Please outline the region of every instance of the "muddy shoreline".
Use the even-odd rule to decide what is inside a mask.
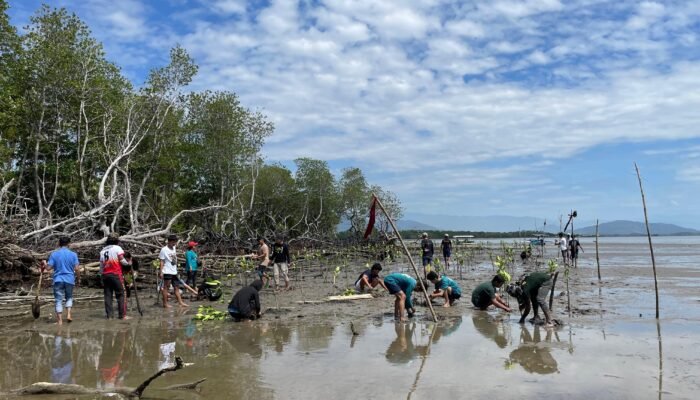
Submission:
[[[475,285],[490,278],[494,273],[485,253],[460,275],[450,274],[462,286],[465,297],[451,308],[434,307],[441,320],[433,325],[427,307],[419,307],[418,314],[409,324],[393,324],[392,317],[393,297],[379,291],[376,299],[317,303],[350,287],[365,265],[358,262],[336,276],[336,287],[318,271],[304,271],[304,282],[292,281],[296,289],[277,293],[265,288],[261,295],[266,315],[259,322],[235,324],[231,320],[196,323],[191,319],[201,303],[224,311],[233,291],[241,287],[239,281],[227,282],[222,302],[192,302],[190,307],[165,310],[155,304],[155,288],[145,287],[139,292],[145,316],[139,318],[132,298],[129,313],[134,319],[127,321],[106,321],[100,300],[76,304],[73,323],[59,327],[50,323],[51,303],[43,306],[41,319],[33,322],[30,315],[3,320],[0,356],[13,359],[17,368],[0,373],[0,392],[38,381],[52,381],[58,343],[70,338],[71,381],[94,385],[110,384],[103,374],[102,358],[119,358],[120,379],[130,385],[152,372],[165,359],[163,347],[172,345],[173,353],[196,365],[178,376],[163,378],[162,386],[208,376],[202,390],[205,398],[273,398],[343,398],[333,387],[334,382],[348,393],[372,397],[368,391],[348,385],[349,376],[333,372],[323,379],[324,369],[343,359],[349,369],[361,374],[363,362],[384,380],[410,366],[412,377],[423,362],[424,376],[434,375],[438,369],[434,363],[454,363],[449,382],[438,376],[415,383],[405,382],[405,391],[420,399],[432,393],[484,395],[472,386],[480,381],[463,370],[473,364],[472,357],[492,360],[498,373],[531,377],[516,384],[523,390],[530,390],[530,380],[555,386],[548,398],[570,397],[584,398],[583,394],[619,398],[657,398],[659,390],[643,379],[658,381],[658,343],[651,269],[641,266],[605,265],[602,282],[598,283],[593,254],[586,254],[570,273],[571,313],[567,313],[563,272],[557,284],[553,311],[566,325],[553,331],[517,324],[518,313],[473,310],[468,297]],[[700,385],[699,322],[697,269],[680,267],[659,269],[662,339],[666,342],[665,389],[661,390],[672,398],[692,398],[692,390]],[[587,351],[606,359],[614,371],[597,371],[592,364],[583,375],[603,385],[598,391],[572,392],[550,379],[559,374],[564,375],[588,362]],[[314,388],[298,384],[301,372],[288,369],[293,362],[304,364],[304,375],[318,373]],[[406,260],[385,264],[384,273],[408,270]],[[99,289],[79,289],[76,296],[100,296]],[[455,360],[446,344],[464,350],[463,359]],[[621,397],[631,380],[645,383]],[[393,392],[380,390],[375,398],[394,398]],[[533,269],[533,265],[517,265],[516,274]],[[197,398],[195,393],[182,393],[179,398]],[[635,373],[623,366],[632,359]],[[241,380],[249,382],[250,390],[240,388]],[[232,396],[220,394],[217,388],[226,388]],[[598,352],[614,344],[618,350]],[[359,334],[354,336],[350,329],[351,321]],[[146,395],[159,397],[156,388]],[[290,393],[283,391],[284,387],[294,388]]]

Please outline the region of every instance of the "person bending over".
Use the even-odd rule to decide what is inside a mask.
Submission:
[[[472,304],[476,307],[482,310],[486,310],[491,304],[507,312],[511,312],[511,310],[502,300],[500,296],[496,293],[496,289],[501,287],[506,281],[499,275],[495,275],[491,281],[482,283],[475,288],[472,293]]]
[[[409,318],[413,317],[415,310],[413,306],[411,297],[414,290],[418,291],[422,291],[425,284],[423,286],[419,285],[417,287],[417,280],[408,275],[401,273],[392,273],[384,278],[384,283],[390,294],[395,295],[394,314],[395,319],[403,322],[407,320],[404,316],[404,311],[406,311]]]
[[[241,288],[234,296],[228,306],[228,312],[236,322],[240,322],[242,320],[254,320],[261,317],[261,303],[259,293],[263,286],[262,280],[255,280],[251,285]]]
[[[538,313],[538,307],[541,308],[545,317],[545,327],[553,327],[553,321],[547,300],[547,295],[551,292],[553,282],[550,274],[543,272],[534,272],[525,276],[519,283],[515,283],[508,285],[506,292],[518,300],[521,317],[519,323],[523,324],[532,307],[534,314],[533,322],[536,323],[539,318]]]

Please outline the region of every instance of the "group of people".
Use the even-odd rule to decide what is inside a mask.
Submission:
[[[426,280],[419,278],[420,282],[407,274],[395,272],[381,278],[382,265],[376,262],[372,267],[362,272],[355,282],[355,289],[361,293],[379,286],[395,296],[394,313],[396,319],[404,321],[415,313],[412,297],[413,292],[427,290],[427,280],[433,284],[435,290],[427,296],[430,300],[443,298],[445,307],[449,307],[462,297],[462,290],[459,284],[445,275],[440,276],[434,271],[426,272]],[[236,321],[255,319],[261,317],[260,291],[269,280],[267,268],[272,262],[275,290],[280,289],[280,277],[285,281],[285,289],[290,289],[288,271],[291,260],[288,246],[281,237],[277,237],[271,253],[263,238],[258,238],[259,247],[257,252],[247,256],[260,262],[256,269],[259,279],[238,291],[229,304],[228,311]],[[115,234],[107,238],[105,246],[100,253],[100,272],[103,284],[105,312],[107,318],[114,318],[113,297],[117,299],[117,318],[127,319],[126,291],[124,275],[131,274],[134,280],[138,270],[137,261],[119,245],[119,239]],[[183,282],[178,275],[177,235],[170,235],[159,254],[159,285],[164,307],[169,309],[170,287],[174,288],[173,292],[178,304],[183,307],[189,306],[183,301],[180,286],[197,293],[190,285],[196,287],[197,272],[201,264],[195,249],[198,243],[189,241],[184,264],[188,282]],[[70,239],[62,236],[59,240],[59,246],[42,265],[42,269],[53,269],[53,286],[57,323],[63,324],[63,303],[65,300],[66,320],[72,322],[73,288],[79,281],[80,266],[76,253],[69,249]],[[518,300],[522,323],[532,308],[536,319],[539,307],[543,310],[546,325],[551,327],[552,319],[545,298],[552,285],[551,276],[545,273],[535,272],[525,276],[515,284],[511,284],[506,291]],[[486,309],[492,305],[510,313],[510,308],[496,292],[506,281],[499,275],[495,275],[492,280],[479,285],[473,290],[471,300],[475,308]],[[451,246],[447,234],[443,243],[443,254],[448,260]],[[424,265],[429,265],[431,260],[426,264],[426,254],[432,251],[432,241],[423,250]]]
[[[422,265],[424,269],[424,274],[430,271],[428,270],[432,264],[434,255],[434,242],[429,238],[428,233],[423,232],[421,236],[421,241],[420,243],[422,259]],[[446,269],[449,269],[452,250],[452,242],[448,234],[445,234],[443,239],[441,242],[441,248],[443,256],[443,259]]]
[[[562,231],[558,235],[558,240],[554,243],[558,245],[561,252],[563,263],[570,263],[574,266],[577,266],[577,262],[579,250],[584,253],[584,251],[578,239],[575,235],[569,234],[565,235]]]

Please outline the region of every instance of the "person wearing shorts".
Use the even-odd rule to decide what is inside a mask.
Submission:
[[[553,282],[551,274],[543,272],[534,272],[527,275],[518,283],[508,285],[506,292],[510,295],[517,298],[521,315],[519,323],[523,324],[529,313],[532,305],[534,316],[533,320],[535,323],[539,319],[538,312],[538,307],[541,308],[545,317],[545,327],[553,327],[553,319],[548,305],[547,296],[552,291]]]
[[[355,288],[358,292],[362,293],[366,290],[371,290],[378,286],[382,286],[385,290],[389,290],[379,275],[379,274],[382,269],[381,263],[375,263],[371,268],[364,271],[357,279],[355,283]]]
[[[569,253],[567,244],[567,240],[562,232],[561,231],[558,235],[559,239],[557,243],[559,245],[563,261],[566,264],[568,261],[568,253]]]
[[[291,263],[291,259],[288,246],[284,241],[282,237],[277,237],[272,247],[272,255],[271,255],[273,266],[273,277],[276,291],[280,288],[280,274],[285,281],[285,290],[290,290],[290,281],[288,275],[288,268]]]
[[[411,297],[414,290],[421,291],[424,286],[418,285],[417,287],[417,280],[408,275],[401,273],[392,273],[384,278],[384,283],[390,294],[395,295],[394,314],[395,319],[402,322],[406,321],[404,314],[404,309],[407,313],[409,318],[413,317],[415,310],[413,306]]]
[[[450,263],[451,257],[452,243],[450,239],[449,238],[449,234],[445,234],[443,239],[441,243],[441,246],[446,270],[449,270]]]
[[[178,239],[176,235],[170,235],[167,240],[167,245],[161,249],[159,256],[160,264],[160,276],[163,281],[162,293],[163,299],[163,308],[170,308],[168,301],[168,292],[171,285],[173,286],[175,295],[179,305],[183,307],[189,307],[182,300],[179,288],[180,284],[179,277],[178,279],[176,246]]]
[[[251,254],[251,258],[255,260],[259,260],[258,266],[256,269],[259,278],[263,283],[264,287],[270,279],[267,273],[270,260],[269,255],[269,248],[265,242],[264,238],[258,237],[257,239],[259,246],[256,254]]]
[[[446,276],[439,277],[436,272],[432,271],[427,274],[427,279],[433,283],[435,287],[435,291],[429,296],[431,299],[436,298],[445,298],[445,303],[443,307],[449,307],[461,297],[461,289],[455,281]]]

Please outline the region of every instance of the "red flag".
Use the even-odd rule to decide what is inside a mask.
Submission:
[[[369,214],[369,219],[367,227],[365,231],[364,238],[364,239],[368,239],[374,227],[376,216],[376,205],[377,199],[373,196]]]

